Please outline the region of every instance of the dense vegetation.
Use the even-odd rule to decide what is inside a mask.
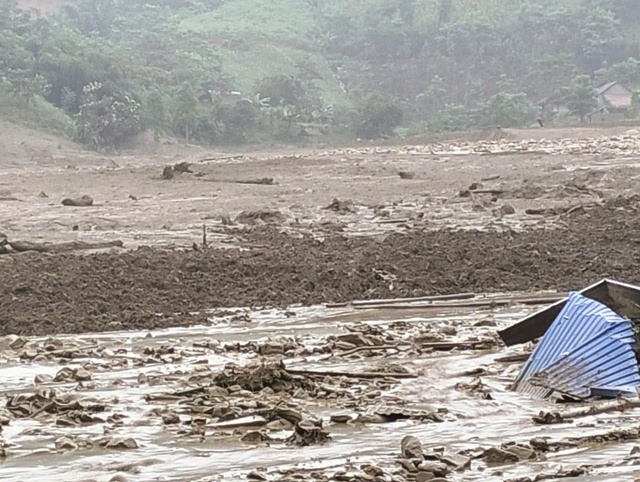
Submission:
[[[298,141],[347,135],[368,138],[392,135],[401,126],[417,131],[440,131],[493,125],[512,126],[530,125],[540,116],[553,121],[539,106],[544,99],[563,98],[568,108],[556,122],[578,121],[596,107],[593,87],[615,79],[640,89],[640,6],[636,0],[259,0],[76,0],[48,15],[19,8],[15,0],[0,0],[0,113],[11,120],[36,123],[65,132],[93,148],[117,149],[138,132],[150,129],[158,139],[169,134],[198,142],[234,144],[270,141]]]

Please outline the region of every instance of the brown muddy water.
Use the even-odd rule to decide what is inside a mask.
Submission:
[[[211,325],[146,332],[124,332],[26,339],[15,344],[16,350],[0,343],[0,417],[6,413],[9,397],[53,388],[58,397],[75,397],[84,405],[103,405],[97,420],[67,422],[63,415],[44,411],[22,418],[11,418],[0,433],[0,446],[5,446],[6,458],[0,458],[0,480],[7,482],[30,481],[108,481],[119,473],[129,481],[245,481],[249,472],[257,469],[270,480],[280,480],[289,469],[302,474],[298,480],[350,470],[370,462],[390,475],[375,480],[404,480],[398,464],[401,438],[411,434],[421,441],[425,450],[443,447],[447,452],[476,451],[509,442],[526,442],[536,437],[548,437],[550,442],[640,426],[640,410],[581,418],[569,423],[545,426],[532,423],[533,414],[558,407],[507,390],[523,363],[497,362],[497,358],[524,352],[532,347],[504,348],[496,339],[495,330],[509,325],[537,308],[514,304],[504,308],[408,309],[330,309],[323,307],[294,307],[286,312],[237,310],[210,314]],[[207,416],[198,432],[193,429],[197,416],[188,395],[174,395],[207,385],[229,362],[243,366],[261,359],[266,342],[290,344],[283,355],[268,355],[268,360],[283,360],[287,368],[339,372],[371,372],[396,363],[418,378],[394,380],[318,378],[324,386],[342,387],[344,394],[334,397],[318,392],[313,397],[298,390],[286,394],[230,389],[225,402],[239,408],[236,419]],[[634,441],[584,445],[550,453],[538,460],[489,466],[474,458],[469,469],[448,474],[447,481],[505,481],[584,466],[587,473],[567,480],[581,481],[634,481],[640,472],[632,452]],[[300,447],[283,442],[293,431],[285,425],[268,429],[269,438],[256,443],[243,436],[264,426],[260,416],[250,414],[256,403],[269,398],[321,420],[331,439],[327,443]],[[376,334],[391,343],[412,342],[419,338],[435,341],[486,341],[485,345],[448,351],[418,350],[408,345],[384,352],[364,351],[341,357],[335,337],[351,333]],[[331,415],[369,416],[390,412],[389,406],[399,411],[439,414],[440,423],[424,417],[379,420],[363,418],[344,424],[330,422]],[[134,438],[138,448],[101,448],[95,441],[105,436],[113,438]],[[87,369],[92,379],[51,381],[63,367]],[[479,369],[484,390],[465,389],[476,377],[465,373]],[[179,423],[164,424],[162,414],[177,414]],[[59,442],[64,437],[74,442],[70,449]]]

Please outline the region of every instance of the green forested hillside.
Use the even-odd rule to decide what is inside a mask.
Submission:
[[[297,142],[339,136],[378,137],[392,135],[396,127],[433,131],[494,125],[511,126],[528,125],[541,115],[548,122],[576,122],[596,106],[592,88],[609,81],[621,81],[633,89],[640,88],[640,4],[634,0],[274,0],[62,0],[58,9],[48,13],[22,8],[14,0],[0,0],[0,115],[64,132],[93,148],[118,148],[130,137],[143,130],[215,144],[273,141]],[[562,98],[567,107],[559,118],[539,110],[541,100]]]

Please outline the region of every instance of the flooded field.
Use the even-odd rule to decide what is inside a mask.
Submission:
[[[501,308],[364,309],[312,307],[262,311],[236,310],[210,314],[209,325],[147,332],[118,332],[46,338],[6,337],[0,341],[2,396],[0,419],[8,421],[0,435],[7,457],[0,467],[3,481],[45,480],[50,481],[206,481],[259,480],[429,480],[421,470],[412,471],[401,454],[401,440],[412,435],[420,441],[425,454],[453,454],[443,470],[447,480],[483,481],[530,480],[545,473],[551,481],[559,474],[574,474],[573,481],[636,480],[640,411],[591,416],[552,426],[534,424],[531,417],[551,406],[507,390],[522,363],[498,361],[508,355],[520,354],[530,346],[504,350],[495,333],[536,308],[515,303]],[[511,442],[527,446],[531,440],[558,446],[545,451],[520,448],[524,456],[491,462],[484,451]],[[566,442],[573,437],[584,439],[622,429],[636,432],[618,443]]]
[[[107,157],[53,145],[36,154],[16,143],[0,182],[0,481],[273,481],[435,482],[452,481],[529,482],[542,480],[637,481],[640,477],[640,409],[561,418],[553,414],[574,408],[534,399],[508,390],[534,346],[504,347],[496,332],[549,302],[604,278],[638,283],[640,132],[626,127],[599,133],[596,129],[516,131],[490,130],[485,139],[412,146],[360,147],[222,155],[184,146],[155,148],[157,153]],[[92,206],[70,207],[60,201],[85,195],[94,199]],[[81,243],[121,242],[121,247],[91,250]],[[186,162],[189,169],[166,179],[163,170]]]

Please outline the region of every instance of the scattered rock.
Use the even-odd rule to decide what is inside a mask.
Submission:
[[[413,459],[423,459],[423,451],[421,443],[415,436],[405,436],[401,441],[401,453],[404,458]]]
[[[74,441],[67,437],[60,437],[62,438],[56,439],[55,444],[56,450],[63,452],[66,452],[78,450],[79,447]]]
[[[244,443],[252,445],[270,441],[270,437],[265,433],[261,431],[250,431],[243,435],[240,440]]]
[[[237,215],[234,221],[236,223],[251,225],[281,223],[285,221],[284,215],[278,211],[262,210],[258,211],[243,211]]]
[[[247,476],[247,479],[252,480],[264,481],[268,480],[266,476],[256,470],[252,470]]]
[[[97,444],[101,446],[106,449],[123,450],[131,450],[139,448],[139,446],[135,439],[131,438],[113,438],[99,443]]]
[[[513,215],[517,213],[516,212],[512,205],[506,204],[505,204],[500,207],[500,213],[505,216],[509,215]]]
[[[321,421],[302,420],[295,425],[293,434],[287,439],[287,443],[291,445],[301,446],[305,446],[323,444],[331,440],[331,435],[323,429]]]
[[[66,367],[64,367],[57,373],[53,379],[54,382],[66,382],[75,381],[79,382],[84,381],[88,381],[92,379],[92,374],[83,368],[77,368],[73,369]]]
[[[330,421],[333,423],[340,424],[346,424],[353,420],[353,416],[344,414],[346,415],[335,414],[330,417]]]
[[[42,384],[49,383],[53,382],[53,378],[51,375],[45,374],[37,374],[34,378],[34,384],[37,385]]]
[[[163,170],[162,177],[162,178],[166,180],[170,180],[173,179],[174,175],[174,170],[172,166],[165,166]]]
[[[66,206],[83,207],[88,207],[93,205],[94,201],[92,197],[87,195],[83,195],[78,198],[66,198],[62,200],[62,205]]]
[[[399,171],[398,174],[401,179],[410,180],[415,178],[415,173],[410,171]]]
[[[530,447],[518,444],[514,444],[512,445],[506,445],[502,447],[505,451],[512,453],[517,456],[521,460],[536,459],[536,452]]]
[[[128,480],[125,476],[119,474],[117,475],[116,475],[110,479],[109,478],[109,482],[129,482],[129,478]]]
[[[449,468],[447,464],[440,462],[426,461],[421,463],[417,466],[418,470],[424,472],[428,472],[433,474],[436,476],[445,476],[450,472]]]
[[[332,202],[327,206],[323,209],[333,211],[342,214],[354,213],[356,210],[354,203],[350,200],[342,201],[336,198],[334,198]]]
[[[265,356],[274,355],[283,355],[285,352],[285,348],[283,344],[275,341],[268,341],[260,347],[260,353]]]

